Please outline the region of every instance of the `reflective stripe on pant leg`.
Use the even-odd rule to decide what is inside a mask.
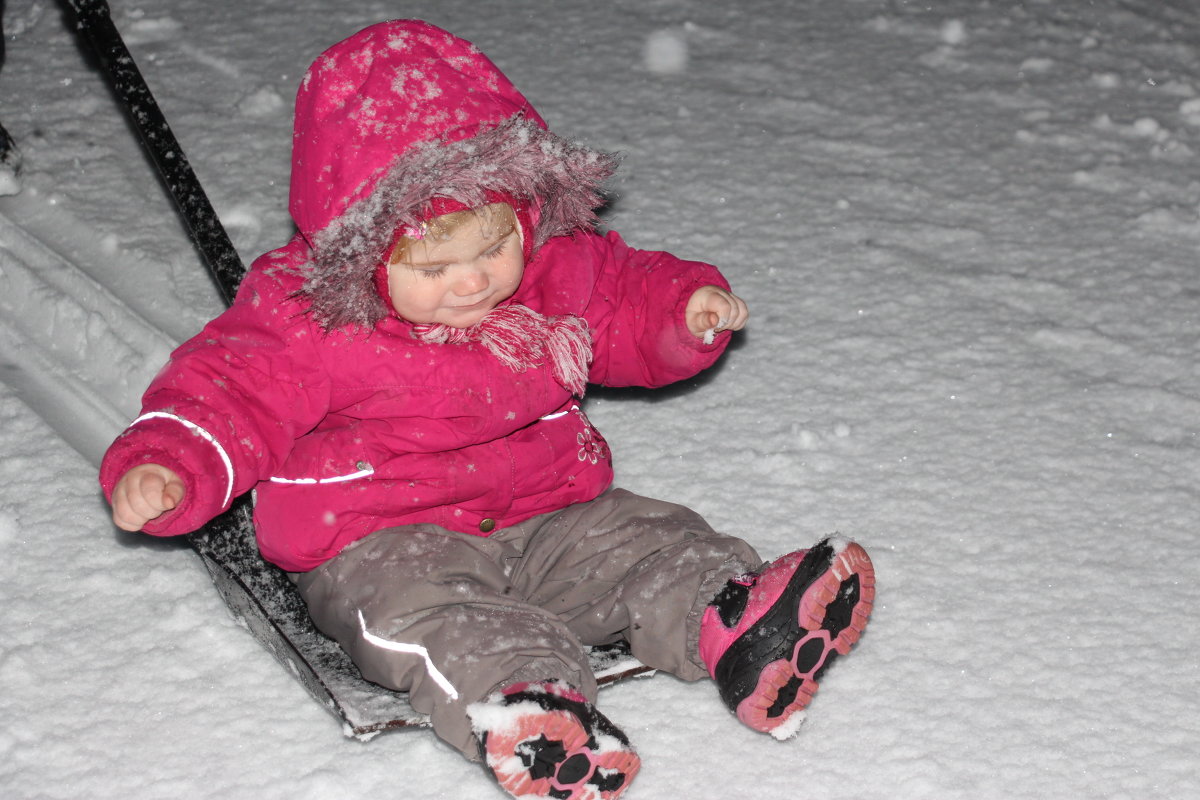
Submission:
[[[503,544],[430,526],[408,526],[378,532],[348,547],[333,560],[295,579],[317,626],[340,643],[368,680],[408,693],[413,709],[429,716],[438,735],[473,759],[477,755],[465,709],[498,687],[515,680],[565,680],[594,696],[594,682],[579,642],[562,621],[546,611],[527,605],[513,588],[501,565],[511,550]]]

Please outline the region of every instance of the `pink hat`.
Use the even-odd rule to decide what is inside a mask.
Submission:
[[[615,157],[557,136],[498,68],[471,43],[417,20],[397,20],[370,26],[324,52],[307,71],[297,95],[290,205],[292,216],[313,253],[300,294],[311,300],[310,313],[327,330],[349,326],[369,328],[392,312],[379,271],[400,232],[449,211],[476,208],[491,202],[508,202],[517,214],[527,262],[548,239],[596,224],[595,210],[604,200],[600,187],[617,166]]]

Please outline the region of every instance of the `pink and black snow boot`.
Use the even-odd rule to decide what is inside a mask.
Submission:
[[[796,733],[805,716],[801,712],[810,702],[823,673],[839,655],[846,655],[866,627],[874,599],[875,581],[871,559],[860,545],[840,539],[825,539],[808,551],[797,551],[768,564],[761,572],[729,581],[704,613],[698,647],[724,701],[747,726],[785,740]]]
[[[468,711],[486,765],[504,789],[516,798],[544,797],[556,800],[613,800],[623,793],[640,768],[640,760],[624,734],[575,690],[562,682],[515,684],[479,703],[471,705]]]

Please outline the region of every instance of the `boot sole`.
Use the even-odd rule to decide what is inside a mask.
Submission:
[[[825,671],[841,655],[846,655],[860,638],[870,616],[875,594],[875,577],[870,558],[860,545],[851,542],[838,554],[826,539],[807,552],[774,605],[739,637],[722,656],[713,672],[723,699],[745,725],[765,733],[790,729],[793,716],[809,705]]]
[[[484,736],[481,745],[487,765],[503,789],[515,797],[546,797],[555,800],[612,800],[622,794],[640,769],[640,758],[626,743],[610,735],[598,741],[596,734],[606,731],[594,731],[578,716],[569,709],[533,709],[520,717],[504,732],[490,732]]]

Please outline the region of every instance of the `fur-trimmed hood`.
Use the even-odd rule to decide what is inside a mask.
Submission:
[[[316,59],[305,76],[297,95],[290,205],[291,215],[313,251],[301,293],[311,302],[311,314],[327,330],[350,326],[371,327],[391,311],[375,289],[374,275],[399,226],[415,224],[430,216],[430,200],[439,196],[474,208],[498,193],[529,204],[534,250],[553,237],[595,225],[594,209],[604,202],[600,187],[616,167],[616,158],[552,134],[536,111],[494,64],[471,44],[425,22],[400,20],[375,24],[332,47]]]

